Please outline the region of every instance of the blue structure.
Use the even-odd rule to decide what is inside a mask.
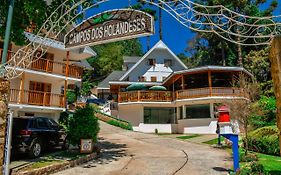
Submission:
[[[239,166],[239,152],[238,139],[238,135],[236,134],[222,134],[220,135],[232,141],[232,146],[233,158],[234,170],[236,173],[237,169],[238,171],[240,167]]]

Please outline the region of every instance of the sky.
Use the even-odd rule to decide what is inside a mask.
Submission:
[[[163,28],[162,26],[163,34],[163,41],[175,54],[184,53],[187,46],[188,41],[196,34],[189,29],[181,24],[167,13],[163,10]],[[131,4],[134,5],[135,0],[111,0],[108,2],[104,3],[97,8],[93,8],[93,13],[97,14],[97,13],[111,9],[124,8],[129,6],[129,2],[131,1]],[[155,34],[150,37],[150,47],[151,47],[159,41],[159,32],[158,34],[159,28],[158,21],[156,21],[155,24]],[[139,38],[141,43],[142,43],[144,54],[146,51],[146,45],[147,39],[146,37],[142,37],[140,38]],[[274,15],[281,15],[281,3],[279,3],[278,8],[275,10]],[[264,4],[259,8],[263,9],[267,8],[270,4],[270,0],[266,3]]]

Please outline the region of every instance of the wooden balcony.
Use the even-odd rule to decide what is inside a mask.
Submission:
[[[232,97],[241,97],[245,96],[245,95],[242,89],[229,87],[230,88],[220,87],[214,87],[210,88],[208,87],[206,88],[201,88],[182,90],[176,91],[176,96],[175,94],[176,99],[186,99],[195,98],[208,97],[215,96]]]
[[[29,69],[43,72],[52,73],[60,75],[66,76],[66,70],[67,64],[46,59],[40,58],[39,59],[35,58]],[[70,77],[77,78],[81,79],[83,71],[83,69],[77,66],[71,65],[69,65],[68,68],[68,76]],[[8,51],[8,56],[7,60],[8,60],[12,57],[13,53],[10,51]],[[0,48],[0,59],[1,61],[3,51],[4,50]]]
[[[65,76],[66,74],[66,69],[67,65],[65,63],[57,62],[45,59],[39,58],[41,59],[33,59],[35,60],[31,65],[30,69],[38,71],[46,72],[51,73],[57,74]],[[76,66],[70,65],[69,64],[69,69],[68,76],[71,77],[77,78],[81,78],[82,76],[83,71],[82,68]]]
[[[59,107],[63,108],[65,107],[64,96],[63,94],[55,94],[48,92],[33,91],[25,90],[21,91],[16,89],[11,89],[10,94],[10,103],[14,103],[30,105],[44,106],[53,107]]]
[[[196,98],[209,97],[217,96],[228,97],[247,97],[243,90],[239,88],[234,88],[211,87],[213,88],[206,87],[208,88],[200,88],[192,89],[180,90],[176,91],[174,96],[175,100],[179,100]],[[169,102],[173,101],[173,93],[170,91],[132,91],[128,92],[120,92],[118,97],[118,101],[119,103],[130,102]]]
[[[168,102],[172,101],[172,92],[168,91],[131,91],[129,92],[120,92],[118,98],[119,98],[118,101],[119,103],[130,102]]]

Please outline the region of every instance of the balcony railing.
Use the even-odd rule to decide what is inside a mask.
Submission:
[[[124,92],[120,92],[118,98],[119,103],[130,102],[169,102],[173,101],[173,98],[176,100],[189,99],[193,98],[208,97],[216,96],[231,97],[247,97],[242,89],[238,88],[234,88],[214,87],[210,88],[208,87],[206,88],[200,88],[192,89],[180,90],[176,91],[174,97],[172,92],[170,91],[136,91]]]
[[[34,60],[29,69],[39,71],[45,72],[52,73],[65,76],[66,74],[66,69],[67,65],[65,63],[59,62],[54,61],[41,58],[38,59],[34,58]],[[69,77],[78,78],[80,79],[82,77],[83,69],[77,66],[69,65],[68,74]],[[13,53],[10,51],[8,51],[8,56],[7,60],[9,60],[11,57]],[[0,48],[0,59],[1,61],[3,51],[4,50]]]
[[[55,107],[65,107],[64,99],[64,95],[60,94],[55,94],[48,92],[33,91],[25,90],[21,91],[16,89],[11,89],[10,94],[10,102],[13,103],[25,104],[32,105],[44,106]]]
[[[131,91],[129,92],[120,92],[119,95],[119,103],[122,102],[170,102],[172,99],[172,92],[168,91]]]
[[[65,63],[57,62],[50,60],[39,58],[41,59],[35,59],[35,60],[32,64],[30,69],[40,71],[46,72],[53,73],[66,76],[66,67],[67,65]],[[76,78],[81,78],[83,70],[79,67],[71,65],[69,65],[68,74],[68,76]]]
[[[223,96],[228,97],[226,96],[234,97],[238,96],[239,97],[245,96],[244,92],[242,89],[238,88],[217,87],[211,87],[213,88],[206,87],[208,88],[203,88],[189,89],[176,91],[176,99],[184,99],[195,98],[215,96]]]

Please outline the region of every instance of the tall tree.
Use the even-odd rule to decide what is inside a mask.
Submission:
[[[232,66],[237,65],[242,65],[243,63],[242,58],[245,58],[245,55],[251,50],[257,50],[262,47],[246,47],[238,45],[238,46],[222,39],[213,33],[197,33],[197,36],[193,40],[194,44],[188,45],[187,47],[187,51],[193,51],[191,58],[195,60],[196,59],[200,60],[198,65],[203,65],[207,63],[215,65],[228,65]],[[268,1],[266,0],[239,0],[235,1],[229,0],[196,0],[197,3],[206,5],[210,6],[215,5],[223,5],[228,8],[243,15],[256,16],[261,16],[259,17],[271,15],[273,11],[277,6],[277,1],[275,0],[271,1],[270,7],[264,10],[260,10],[259,6]],[[208,13],[218,13],[215,11],[211,11]],[[238,36],[237,40],[241,39]],[[199,8],[198,11],[203,10]],[[232,30],[238,30],[237,28]],[[207,51],[208,55],[205,54]],[[204,60],[201,58],[204,57]]]

